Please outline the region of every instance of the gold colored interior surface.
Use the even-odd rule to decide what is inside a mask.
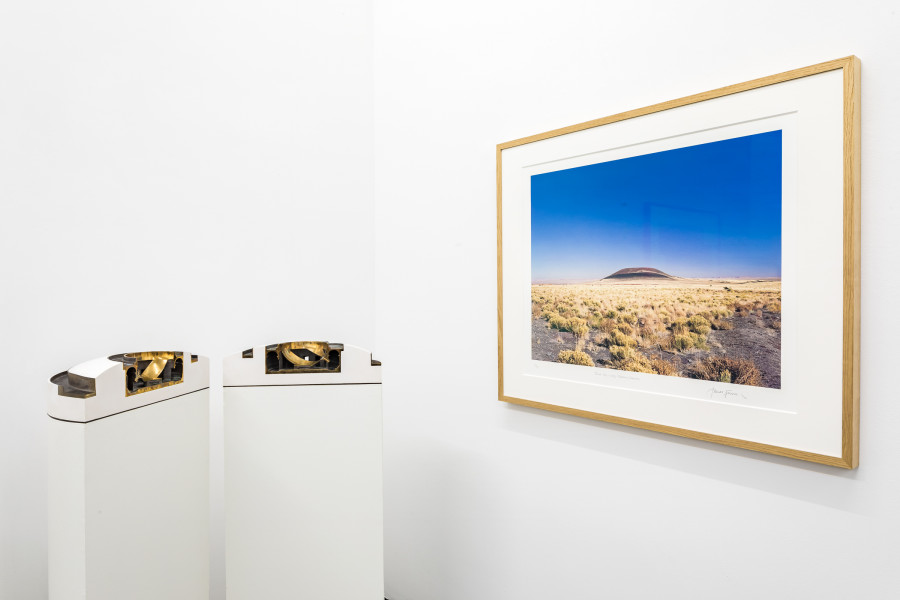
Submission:
[[[307,350],[321,357],[327,358],[330,349],[327,342],[290,342],[278,344],[278,350],[288,361],[294,365],[302,367],[310,367],[316,364],[320,360],[306,360],[301,358],[294,353],[295,350]]]
[[[344,345],[318,341],[295,341],[271,345],[266,347],[266,355],[265,368],[267,374],[275,374],[340,372],[340,356]]]
[[[168,359],[158,356],[152,359],[146,369],[141,374],[141,378],[145,381],[156,379],[164,369],[168,361]]]
[[[127,353],[123,355],[126,359],[147,360],[153,360],[157,358],[172,359],[183,356],[183,353],[179,352],[163,351],[153,351],[149,352]]]
[[[123,368],[126,372],[126,397],[182,383],[184,379],[183,375],[184,363],[184,353],[171,351],[152,351],[148,352],[127,353],[109,358],[123,363]]]

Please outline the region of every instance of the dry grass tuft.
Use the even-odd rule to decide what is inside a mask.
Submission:
[[[599,330],[606,333],[610,333],[617,328],[617,321],[613,318],[604,318],[600,323]]]
[[[730,330],[734,328],[734,326],[731,322],[719,319],[714,319],[711,323],[712,328],[718,330]]]
[[[668,335],[658,339],[658,345],[660,349],[668,351],[675,351],[674,333]]]
[[[679,372],[675,366],[667,360],[660,358],[648,358],[642,354],[626,348],[623,357],[616,360],[616,368],[627,371],[674,376],[679,376]]]
[[[611,346],[619,346],[632,347],[638,345],[635,339],[617,329],[609,333],[607,343]]]
[[[670,362],[662,358],[652,358],[650,361],[650,365],[654,372],[661,375],[675,376],[679,375],[677,368]]]
[[[688,350],[694,346],[693,338],[689,335],[683,335],[675,334],[673,337],[673,348],[677,351],[683,351]]]
[[[562,330],[567,326],[568,320],[557,313],[550,313],[548,316],[548,322],[550,327],[558,330]]]
[[[627,323],[623,322],[623,323],[618,324],[617,329],[622,333],[626,335],[633,335],[634,331],[633,327]]]
[[[735,302],[733,310],[734,310],[734,316],[743,318],[749,316],[752,312],[753,308],[752,304],[744,304]]]
[[[632,349],[626,346],[620,346],[614,345],[609,347],[610,354],[613,358],[620,361],[625,360],[633,356],[634,352]]]
[[[645,373],[654,373],[649,360],[641,354],[637,353],[634,353],[617,363],[617,368],[627,371]]]
[[[590,329],[586,323],[581,322],[573,323],[570,319],[570,328],[573,333],[580,339],[586,338],[590,331]]]
[[[689,377],[711,381],[744,385],[760,386],[762,382],[761,373],[752,360],[748,359],[733,359],[725,357],[707,357],[694,365],[688,372]]]
[[[558,361],[562,363],[586,366],[595,366],[594,362],[589,355],[582,351],[578,350],[565,350],[559,352]]]
[[[692,341],[693,347],[698,349],[705,350],[709,349],[705,336],[698,333],[692,331],[689,335],[690,335]]]
[[[689,332],[689,327],[688,322],[686,318],[680,317],[672,321],[669,328],[674,334],[679,335],[683,335]]]
[[[711,331],[710,323],[707,319],[700,315],[693,315],[686,321],[691,331],[703,336],[707,335]]]

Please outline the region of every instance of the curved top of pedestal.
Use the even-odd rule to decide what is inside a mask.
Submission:
[[[381,363],[373,359],[370,351],[355,346],[338,343],[319,341],[288,341],[254,347],[226,357],[223,362],[224,387],[259,386],[273,386],[361,384],[381,384]]]
[[[180,351],[146,351],[117,354],[84,362],[50,378],[50,391],[48,401],[48,415],[59,420],[83,423],[142,407],[209,387],[209,363],[208,358]]]

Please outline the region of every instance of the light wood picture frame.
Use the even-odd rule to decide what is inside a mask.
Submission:
[[[497,148],[499,401],[850,469],[859,466],[860,123],[860,61],[850,56],[499,144]]]

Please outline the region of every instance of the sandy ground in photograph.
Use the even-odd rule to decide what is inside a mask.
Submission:
[[[532,359],[692,378],[780,389],[781,325],[781,281],[771,279],[720,279],[624,278],[574,284],[536,284],[532,286]]]

